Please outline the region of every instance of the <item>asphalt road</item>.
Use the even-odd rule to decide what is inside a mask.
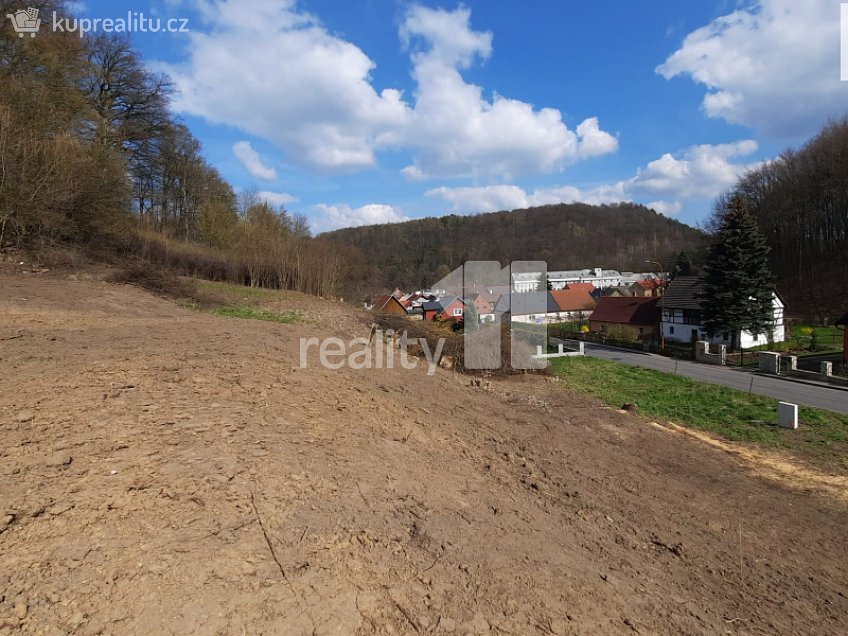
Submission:
[[[793,403],[821,408],[848,414],[848,390],[842,388],[802,383],[780,378],[766,376],[730,367],[713,366],[646,353],[605,347],[600,345],[586,343],[585,348],[586,355],[627,364],[671,373],[675,373],[675,364],[677,374],[705,382],[729,387],[747,392],[753,379],[752,392],[758,394]]]

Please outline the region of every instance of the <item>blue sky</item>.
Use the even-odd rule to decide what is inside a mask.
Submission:
[[[691,224],[705,219],[713,200],[745,170],[812,136],[828,120],[848,112],[848,82],[840,82],[839,2],[828,0],[691,1],[667,0],[604,2],[553,0],[534,1],[400,2],[396,0],[166,0],[147,2],[87,0],[74,8],[83,17],[118,17],[131,10],[162,17],[189,18],[190,34],[135,33],[132,39],[152,68],[172,76],[176,87],[174,109],[203,143],[205,156],[238,189],[253,186],[274,203],[308,216],[314,230],[451,213],[470,213],[573,200],[596,202],[634,200]]]

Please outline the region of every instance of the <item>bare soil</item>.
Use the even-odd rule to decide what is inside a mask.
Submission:
[[[223,318],[186,308],[133,287],[6,268],[0,279],[0,634],[582,634],[844,634],[848,629],[848,516],[845,499],[799,472],[768,473],[759,454],[745,454],[658,426],[635,414],[612,410],[545,377],[515,377],[473,387],[469,378],[444,370],[337,370],[298,367],[300,337],[368,335],[367,318],[344,305],[288,293],[276,305],[305,314],[304,324],[279,324]]]

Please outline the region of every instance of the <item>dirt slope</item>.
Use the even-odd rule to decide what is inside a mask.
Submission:
[[[468,634],[840,634],[848,630],[848,516],[842,501],[794,484],[761,479],[736,456],[687,436],[671,433],[538,378],[496,382],[491,389],[470,388],[467,379],[441,370],[430,378],[421,370],[332,371],[298,366],[299,337],[363,334],[359,322],[338,305],[290,296],[285,305],[311,316],[307,324],[283,325],[209,316],[124,286],[6,274],[0,285],[0,634]]]

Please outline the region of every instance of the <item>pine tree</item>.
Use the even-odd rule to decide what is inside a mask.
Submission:
[[[741,331],[748,331],[754,334],[770,333],[773,320],[773,278],[768,265],[769,248],[746,204],[743,199],[736,197],[728,202],[717,214],[718,228],[715,241],[709,249],[706,271],[705,297],[703,302],[704,324],[710,335],[729,333],[733,336],[732,348],[737,347],[736,334]]]
[[[680,276],[692,276],[696,275],[696,269],[689,253],[685,250],[681,250],[676,258],[673,270],[673,274],[675,277]]]
[[[480,322],[479,316],[475,305],[472,299],[468,299],[465,303],[465,307],[463,320],[466,332],[474,331],[478,329]]]

